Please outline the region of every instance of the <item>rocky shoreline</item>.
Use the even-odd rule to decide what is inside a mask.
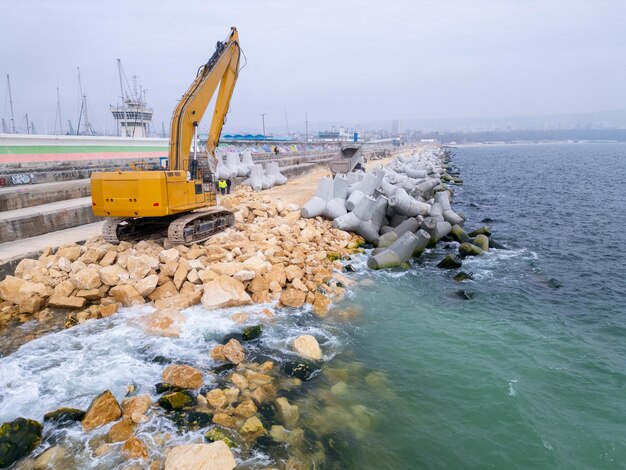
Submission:
[[[459,256],[477,255],[489,248],[487,227],[468,235],[462,229],[462,215],[451,212],[446,182],[462,182],[448,170],[446,152],[436,152],[426,191],[433,190],[423,214],[410,215],[412,204],[403,193],[407,214],[390,214],[385,227],[355,227],[356,234],[336,228],[338,224],[318,216],[311,218],[310,203],[302,209],[242,187],[220,202],[235,213],[236,225],[199,246],[172,246],[161,238],[113,246],[96,237],[80,245],[65,245],[54,251],[48,248],[37,260],[25,259],[0,284],[0,323],[36,321],[71,328],[86,322],[114,318],[129,308],[142,311],[127,321],[148,336],[178,339],[186,321],[185,309],[201,304],[205,314],[230,308],[230,320],[240,327],[204,352],[206,359],[192,363],[177,362],[164,353],[151,360],[162,365],[161,381],[155,384],[129,383],[126,390],[102,390],[87,409],[61,408],[46,413],[42,423],[20,417],[0,429],[0,469],[16,463],[15,468],[66,468],[79,466],[76,454],[111,468],[201,468],[210,461],[214,468],[254,467],[273,468],[307,468],[326,464],[328,455],[339,461],[353,439],[360,439],[375,420],[375,412],[357,404],[346,410],[340,405],[356,382],[383,395],[389,392],[389,380],[383,372],[333,365],[314,334],[302,334],[288,342],[289,353],[280,353],[261,344],[267,329],[286,314],[306,323],[348,321],[359,312],[338,306],[351,284],[349,257],[365,253],[362,247],[372,242],[379,246],[369,257],[383,259],[370,268],[406,267],[410,257],[420,255],[426,244],[416,253],[418,237],[447,242],[457,240],[462,243]],[[439,267],[460,268],[460,258],[448,256]],[[376,201],[360,184],[361,204]],[[395,250],[411,237],[407,252],[397,257]],[[460,272],[459,282],[471,275]],[[391,250],[395,256],[379,256]],[[380,166],[379,174],[390,174]]]

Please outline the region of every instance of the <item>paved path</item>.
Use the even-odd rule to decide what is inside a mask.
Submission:
[[[49,233],[47,234],[0,244],[0,264],[2,264],[16,258],[20,258],[31,253],[35,253],[44,249],[49,246],[56,247],[65,244],[83,241],[94,236],[101,234],[103,221],[72,228]]]
[[[47,204],[40,205],[8,211],[0,212],[0,220],[8,220],[22,217],[32,215],[63,210],[87,205],[91,206],[91,196],[88,197],[59,201]]]

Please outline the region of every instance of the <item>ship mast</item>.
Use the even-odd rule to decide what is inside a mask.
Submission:
[[[124,94],[122,76],[122,70],[121,61],[118,57],[117,61],[118,65],[118,72],[120,85],[120,89],[122,101],[124,121],[124,126],[121,121],[120,124],[120,129],[119,131],[121,137],[122,135],[122,128],[127,125],[127,119],[126,106],[124,98]]]
[[[7,80],[9,99],[11,115],[12,133],[14,134],[16,133],[15,128],[15,124],[14,113],[12,96],[10,82],[10,77],[8,73],[7,76]]]

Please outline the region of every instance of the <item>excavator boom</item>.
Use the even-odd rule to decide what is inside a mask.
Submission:
[[[170,169],[175,170],[189,170],[189,153],[198,124],[202,118],[215,92],[219,88],[212,117],[207,144],[207,150],[210,155],[214,155],[215,148],[217,147],[236,81],[238,77],[240,57],[240,51],[238,35],[236,28],[232,27],[229,35],[224,42],[218,42],[214,53],[206,64],[200,68],[196,78],[184,95],[176,107],[172,117],[169,155]]]

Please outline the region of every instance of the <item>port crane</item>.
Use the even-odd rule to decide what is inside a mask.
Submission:
[[[102,232],[105,240],[111,243],[139,240],[153,234],[167,231],[168,238],[174,244],[190,244],[204,241],[214,234],[234,224],[234,214],[218,206],[213,178],[208,168],[208,159],[215,159],[215,153],[239,71],[240,61],[240,49],[237,29],[233,26],[226,40],[218,42],[215,51],[207,63],[199,68],[196,78],[177,105],[172,115],[168,167],[164,169],[150,170],[143,165],[135,165],[136,171],[94,172],[91,177],[93,215],[106,217]],[[217,94],[206,147],[206,161],[199,159],[197,147],[198,126],[216,90]]]

